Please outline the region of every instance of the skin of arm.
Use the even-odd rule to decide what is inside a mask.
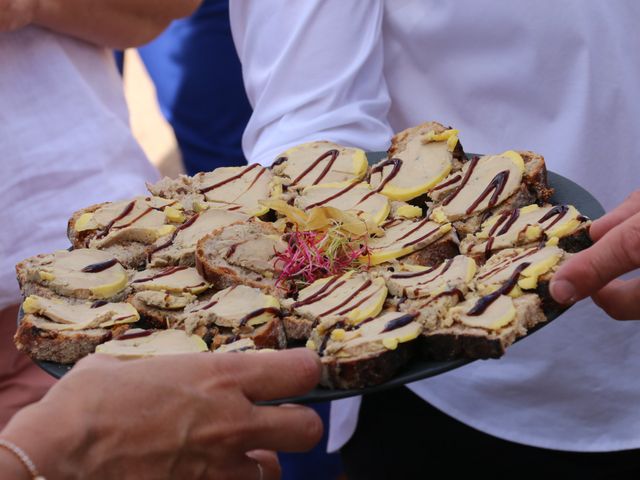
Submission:
[[[300,452],[311,448],[322,438],[322,421],[312,409],[300,405],[258,406],[256,402],[302,394],[314,387],[320,379],[320,363],[316,354],[304,348],[280,352],[173,355],[126,361],[94,354],[79,363],[39,401],[16,414],[0,435],[23,449],[33,461],[42,475],[49,479],[172,478],[190,478],[243,479],[258,478],[258,462],[262,467],[265,480],[278,479],[281,472],[274,451]],[[0,477],[8,478],[20,465],[6,453],[0,456]]]
[[[616,278],[640,267],[640,189],[630,195],[626,200],[612,211],[594,222],[590,229],[590,235],[595,242],[593,246],[575,255],[566,262],[554,276],[550,287],[553,298],[560,303],[571,303],[591,296],[595,302],[612,317],[619,320],[640,319],[640,278],[624,280]]]
[[[155,1],[139,0],[0,0],[0,32],[14,30],[31,24],[39,26],[108,48],[121,49],[138,46],[150,41],[165,29],[172,20],[189,15],[199,6],[202,0],[159,0]]]

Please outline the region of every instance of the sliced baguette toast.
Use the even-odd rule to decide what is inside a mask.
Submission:
[[[286,250],[287,243],[281,238],[281,233],[269,223],[258,221],[250,221],[244,223],[227,226],[210,233],[198,241],[196,252],[196,266],[201,275],[216,288],[220,290],[235,285],[245,285],[262,289],[276,296],[282,296],[286,291],[287,285],[283,284],[280,288],[276,285],[280,271],[277,259],[277,254]]]

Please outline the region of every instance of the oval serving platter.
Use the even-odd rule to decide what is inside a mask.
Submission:
[[[453,369],[461,367],[475,360],[469,359],[458,359],[446,361],[434,361],[414,359],[390,380],[382,384],[362,389],[334,390],[318,387],[303,396],[288,398],[270,402],[264,402],[264,404],[298,403],[303,404],[334,400],[381,391],[400,386],[416,381],[444,373]],[[556,173],[548,171],[548,182],[555,192],[550,202],[554,204],[568,203],[573,205],[583,214],[594,220],[604,214],[604,209],[597,199],[585,189],[571,180]],[[62,378],[73,366],[44,361],[35,362],[45,371],[56,378]],[[517,341],[521,341],[562,315],[564,311],[548,317],[548,321],[530,330],[527,335]],[[387,156],[385,152],[367,153],[369,165],[375,163]],[[18,321],[22,316],[22,310],[20,310]],[[476,155],[468,153],[469,157]]]

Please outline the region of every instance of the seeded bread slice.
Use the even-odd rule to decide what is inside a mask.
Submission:
[[[196,267],[202,276],[220,290],[235,285],[244,285],[259,288],[276,296],[283,296],[286,292],[286,284],[280,288],[276,285],[280,270],[277,260],[277,253],[285,250],[287,246],[278,230],[269,223],[258,221],[250,221],[245,223],[232,225],[218,229],[202,238],[198,243],[196,249]]]
[[[345,330],[339,327],[326,334],[319,348],[323,369],[320,384],[333,388],[362,388],[379,384],[388,380],[409,360],[413,352],[413,346],[423,328],[415,319],[415,315],[391,311],[382,313],[379,317],[363,323],[357,328]]]
[[[547,318],[543,312],[540,298],[534,294],[527,294],[512,300],[516,311],[515,318],[507,325],[496,330],[492,330],[455,323],[448,327],[437,329],[423,334],[420,347],[422,355],[426,358],[432,360],[447,360],[457,358],[465,358],[484,359],[501,357],[509,346],[527,333],[528,329],[547,321]],[[451,317],[452,310],[448,313]]]
[[[546,164],[542,156],[530,151],[520,151],[516,152],[522,159],[524,163],[524,170],[520,187],[511,195],[494,207],[474,212],[461,219],[457,219],[453,223],[459,234],[463,237],[479,230],[482,223],[488,217],[511,209],[520,208],[533,203],[546,203],[553,194],[553,189],[548,185]],[[452,174],[442,182],[440,186],[436,186],[429,194],[437,207],[457,188],[459,182],[449,183],[456,176]]]
[[[216,333],[213,338],[211,348],[214,352],[221,347],[239,339],[251,339],[257,349],[266,349],[264,348],[279,350],[287,348],[287,340],[282,320],[279,318],[274,318],[254,329],[255,328],[243,328],[240,332],[234,333],[229,329],[217,329]],[[195,330],[197,332],[202,330]]]
[[[70,251],[61,250],[50,254],[37,255],[26,259],[16,265],[17,279],[24,297],[34,294],[46,297],[53,297],[60,296],[78,299],[95,300],[120,301],[126,296],[126,287],[131,273],[123,268],[109,253],[95,249],[77,249]]]
[[[69,330],[54,330],[59,325],[42,317],[26,314],[22,320],[14,337],[14,342],[18,350],[22,351],[34,360],[55,362],[62,364],[73,364],[85,356],[95,351],[96,346],[109,340],[114,336],[117,336],[129,329],[129,325],[121,325],[111,328],[99,328],[75,331]]]

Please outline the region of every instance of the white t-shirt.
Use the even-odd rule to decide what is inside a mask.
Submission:
[[[392,133],[430,119],[461,129],[461,142],[467,151],[489,153],[513,149],[530,149],[545,155],[549,168],[587,187],[609,210],[640,185],[640,59],[639,2],[629,0],[612,3],[594,0],[496,1],[464,0],[450,1],[420,0],[291,2],[286,0],[231,2],[232,32],[243,66],[245,83],[254,112],[243,140],[247,158],[268,165],[283,148],[305,141],[325,139],[373,150],[386,150]],[[572,451],[607,451],[640,447],[640,323],[615,322],[586,300],[538,333],[510,348],[504,358],[496,361],[479,361],[458,370],[409,385],[414,392],[451,416],[486,433],[523,444]],[[333,403],[329,449],[339,448],[355,430],[359,399],[349,399]]]
[[[97,203],[145,193],[144,180],[156,180],[158,174],[147,160],[131,134],[121,80],[110,51],[35,27],[28,27],[11,33],[0,33],[0,196],[2,203],[0,210],[0,309],[20,301],[14,265],[26,257],[67,247],[66,222],[75,210]]]

